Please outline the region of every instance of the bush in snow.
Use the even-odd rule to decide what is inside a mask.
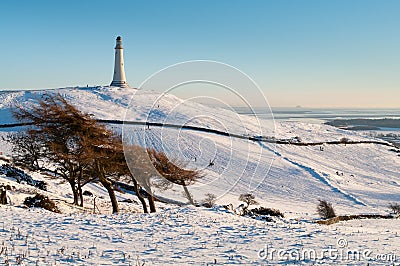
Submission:
[[[256,216],[262,215],[279,217],[284,218],[284,214],[278,210],[276,209],[261,207],[259,208],[255,208],[248,211],[247,213],[251,215],[258,215]]]
[[[206,193],[205,195],[206,197],[203,201],[202,205],[205,207],[210,208],[214,206],[216,199],[217,198],[215,194],[210,193]]]
[[[54,202],[46,196],[39,194],[37,194],[33,197],[27,197],[24,202],[25,205],[29,207],[39,207],[53,212],[60,213],[59,209],[57,207]]]
[[[333,207],[332,204],[324,200],[319,200],[319,203],[317,207],[317,211],[321,218],[326,219],[328,219],[336,217],[336,215]]]
[[[396,203],[393,203],[389,205],[389,208],[392,214],[393,213],[395,215],[400,215],[400,205]]]

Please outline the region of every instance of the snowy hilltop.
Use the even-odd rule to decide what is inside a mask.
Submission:
[[[0,185],[7,189],[8,205],[0,205],[0,215],[4,217],[0,235],[5,242],[0,253],[0,262],[47,265],[60,264],[97,265],[102,263],[128,265],[205,264],[253,264],[296,263],[311,264],[315,262],[330,264],[338,262],[327,255],[317,258],[275,256],[270,250],[302,251],[306,249],[319,251],[329,247],[347,249],[372,250],[370,255],[359,260],[341,257],[342,264],[363,265],[370,260],[374,263],[399,262],[394,258],[383,260],[382,255],[400,254],[397,228],[400,220],[354,220],[328,226],[314,223],[318,216],[316,209],[319,199],[333,203],[337,215],[368,214],[388,215],[388,205],[400,201],[400,158],[398,149],[384,141],[326,125],[258,119],[254,116],[240,115],[231,110],[186,101],[172,95],[162,95],[156,92],[114,87],[90,87],[47,90],[0,92],[0,166]],[[82,112],[89,114],[113,131],[121,133],[124,141],[131,144],[163,150],[169,156],[180,161],[188,168],[200,170],[203,176],[188,188],[194,200],[201,205],[208,193],[216,196],[215,208],[196,207],[189,205],[180,186],[156,191],[158,214],[144,214],[134,192],[124,186],[124,179],[115,193],[120,204],[121,214],[111,215],[106,188],[95,182],[85,185],[84,207],[73,206],[69,185],[47,172],[32,171],[12,166],[13,148],[6,138],[11,133],[25,129],[13,116],[12,111],[16,106],[25,107],[33,106],[47,94],[60,95]],[[275,217],[268,222],[235,215],[240,204],[239,195],[250,192],[255,198],[254,207],[263,206],[281,211],[284,217]],[[26,197],[34,196],[38,191],[54,201],[61,215],[35,208],[27,210],[23,208]]]

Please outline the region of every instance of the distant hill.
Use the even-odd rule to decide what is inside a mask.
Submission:
[[[325,124],[337,127],[354,127],[355,130],[359,130],[362,129],[366,130],[384,128],[400,128],[400,119],[394,119],[386,118],[384,119],[338,119],[331,121],[325,123]],[[349,128],[347,129],[351,129],[353,128]]]

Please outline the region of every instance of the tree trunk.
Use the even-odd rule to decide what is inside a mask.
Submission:
[[[1,189],[0,192],[0,204],[6,204],[8,203],[7,199],[6,190]]]
[[[78,193],[75,182],[74,180],[69,179],[68,181],[71,187],[71,188],[73,195],[74,200],[73,204],[78,206],[79,204],[78,205],[79,196],[78,198]]]
[[[83,207],[84,207],[84,203],[83,196],[82,187],[79,181],[78,186],[78,192],[80,200],[80,206]]]
[[[84,207],[83,194],[82,189],[82,185],[81,183],[83,179],[83,171],[81,170],[79,174],[78,185],[78,190],[80,201],[80,206],[83,207]]]
[[[96,162],[96,164],[98,172],[98,177],[101,184],[105,187],[108,192],[112,205],[113,213],[118,213],[119,211],[118,200],[117,202],[116,196],[114,190],[112,186],[112,182],[110,181],[105,177],[104,170],[100,165],[99,162]]]
[[[134,190],[143,207],[143,209],[144,213],[148,213],[147,205],[145,200],[141,193],[140,194],[140,190],[137,182],[132,176],[132,180],[134,185]]]
[[[117,201],[114,189],[113,190],[112,184],[110,181],[103,177],[99,178],[100,183],[105,187],[108,192],[110,199],[110,200],[112,204],[113,213],[118,213],[119,211],[118,201]]]
[[[77,188],[74,188],[73,193],[74,200],[73,204],[77,206],[79,206],[79,198],[78,193],[76,189]]]
[[[117,201],[114,189],[113,190],[112,186],[110,186],[107,188],[107,192],[108,191],[111,202],[112,203],[113,213],[118,213],[119,211],[118,201]]]
[[[120,212],[119,211],[118,200],[117,202],[116,196],[114,190],[112,186],[112,182],[106,178],[104,169],[101,165],[99,161],[95,161],[96,169],[99,181],[108,192],[112,206],[113,211],[111,212],[116,213]]]
[[[147,196],[149,204],[150,210],[151,213],[155,213],[156,212],[156,208],[154,200],[154,196],[150,194],[147,195],[149,196]]]
[[[192,197],[192,196],[189,191],[186,185],[184,184],[182,184],[182,185],[184,189],[184,191],[188,200],[189,200],[190,204],[195,205],[195,203]]]

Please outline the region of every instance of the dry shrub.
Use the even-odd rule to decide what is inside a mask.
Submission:
[[[211,208],[214,206],[216,199],[217,198],[215,194],[210,193],[206,193],[205,195],[206,197],[207,198],[203,199],[203,204],[202,204],[204,207]]]
[[[50,199],[48,197],[41,194],[37,194],[33,197],[27,197],[24,202],[25,205],[29,207],[37,207],[45,209],[56,213],[60,213],[60,211],[57,207],[55,203]]]
[[[255,208],[250,210],[249,212],[250,214],[259,215],[265,215],[279,217],[284,218],[284,214],[280,211],[277,209],[261,207],[259,208]]]
[[[396,215],[400,215],[400,205],[396,203],[393,203],[389,205],[389,208],[392,214]]]
[[[336,215],[333,207],[331,203],[330,203],[325,200],[319,200],[319,203],[317,207],[317,211],[321,218],[326,219],[328,219],[336,217]]]

